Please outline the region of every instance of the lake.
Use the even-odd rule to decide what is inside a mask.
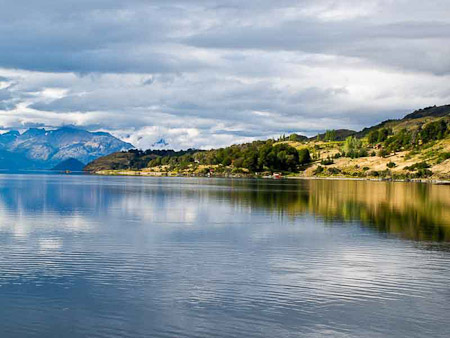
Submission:
[[[450,316],[450,186],[410,183],[316,180],[239,180],[186,178],[159,178],[0,174],[0,337],[321,337],[448,337]]]

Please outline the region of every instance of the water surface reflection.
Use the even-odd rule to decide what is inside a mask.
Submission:
[[[0,307],[2,337],[87,337],[242,337],[291,337],[295,336],[380,337],[446,337],[450,310],[450,253],[446,251],[449,240],[449,187],[398,183],[339,181],[282,181],[74,176],[40,175],[2,175],[0,179]]]
[[[306,214],[318,216],[331,223],[336,222],[341,223],[357,221],[380,232],[398,235],[406,239],[442,242],[450,242],[450,186],[409,183],[326,180],[295,180],[281,181],[259,180],[193,179],[179,178],[164,179],[114,178],[76,176],[63,179],[59,176],[43,176],[31,178],[25,176],[3,177],[3,183],[0,187],[0,201],[7,210],[20,214],[25,212],[47,214],[73,214],[85,210],[89,210],[96,215],[110,215],[113,211],[127,212],[141,219],[163,218],[169,220],[184,222],[194,220],[200,201],[213,203],[216,208],[220,206],[263,211],[279,216],[293,218]]]

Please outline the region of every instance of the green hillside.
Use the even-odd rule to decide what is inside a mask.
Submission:
[[[301,135],[294,134],[277,138],[206,151],[192,149],[178,152],[169,150],[163,151],[145,151],[133,150],[111,154],[90,163],[85,169],[91,172],[107,174],[178,175],[257,176],[267,176],[277,172],[292,176],[327,176],[373,178],[414,179],[450,179],[450,106],[440,106],[418,110],[398,120],[388,120],[359,132],[344,129],[330,130],[309,139]]]

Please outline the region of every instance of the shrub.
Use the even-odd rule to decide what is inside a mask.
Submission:
[[[450,159],[450,152],[446,152],[439,154],[437,163],[439,164],[447,160],[448,159]]]
[[[314,170],[314,174],[316,175],[324,172],[324,168],[320,166],[319,166]]]
[[[415,177],[420,178],[424,178],[429,177],[433,175],[432,171],[428,169],[420,169],[415,173]]]
[[[322,159],[320,163],[322,164],[320,165],[329,165],[334,164],[334,162],[332,158],[328,157],[326,159]]]
[[[392,162],[390,162],[385,165],[389,168],[393,168],[397,166],[396,163]]]
[[[416,163],[410,166],[405,167],[405,169],[411,171],[422,170],[430,168],[430,165],[426,162],[418,162],[420,163]]]
[[[385,149],[380,149],[378,153],[378,156],[383,158],[387,157],[390,153]]]
[[[337,168],[333,167],[331,167],[327,169],[328,172],[333,175],[341,173],[341,170]]]

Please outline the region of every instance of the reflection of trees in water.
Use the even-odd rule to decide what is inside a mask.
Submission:
[[[240,183],[240,189],[233,190],[230,195],[230,199],[235,203],[248,204],[254,207],[260,207],[292,216],[307,212],[317,215],[330,222],[343,221],[341,222],[359,221],[381,232],[397,234],[407,239],[443,242],[450,242],[450,187],[425,184],[395,183],[387,182],[312,180],[285,183],[279,184],[253,183],[246,189],[242,189],[245,182]]]
[[[52,212],[63,214],[79,210],[92,209],[98,214],[106,214],[113,207],[132,200],[138,210],[152,205],[162,212],[169,212],[174,202],[182,203],[190,201],[199,201],[198,205],[207,206],[213,213],[215,204],[223,202],[244,207],[259,208],[283,216],[294,217],[307,213],[319,216],[329,223],[358,221],[383,233],[393,233],[409,239],[442,242],[450,242],[450,187],[424,184],[356,181],[321,180],[286,180],[282,181],[264,180],[152,179],[115,179],[75,178],[71,181],[63,178],[38,178],[40,179],[2,180],[0,188],[0,202],[10,210],[20,212]]]

